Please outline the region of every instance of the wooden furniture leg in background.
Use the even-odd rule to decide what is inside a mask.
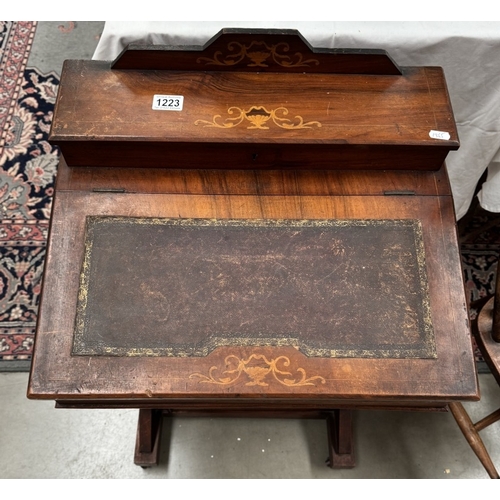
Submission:
[[[472,332],[476,340],[479,349],[498,384],[500,385],[500,275],[500,266],[497,271],[494,296],[488,298],[487,302],[481,301],[475,301],[474,306],[478,314],[472,324]],[[500,408],[474,424],[461,403],[456,402],[449,404],[449,408],[469,444],[491,478],[500,479],[499,475],[481,438],[479,432],[490,425],[500,420]]]
[[[449,408],[457,423],[472,449],[492,479],[499,479],[500,477],[478,432],[500,419],[500,409],[474,424],[461,403],[449,403]]]
[[[134,460],[134,463],[144,468],[159,464],[160,443],[163,417],[163,410],[140,409],[139,414]]]
[[[327,418],[328,442],[329,452],[328,465],[332,468],[351,468],[355,467],[355,462],[353,432],[352,410],[337,410],[332,411]]]

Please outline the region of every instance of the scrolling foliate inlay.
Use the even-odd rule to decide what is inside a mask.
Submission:
[[[248,359],[241,359],[234,355],[227,356],[225,359],[226,370],[222,371],[222,374],[218,375],[216,373],[220,368],[216,366],[212,366],[209,370],[208,375],[197,373],[190,375],[190,379],[198,378],[200,383],[207,383],[219,385],[229,385],[237,382],[244,373],[250,380],[246,382],[245,386],[266,386],[270,385],[264,380],[268,377],[272,377],[281,384],[290,387],[307,386],[316,385],[316,383],[326,384],[326,380],[320,376],[315,376],[307,378],[305,370],[300,367],[296,369],[297,374],[294,376],[291,372],[286,370],[291,364],[289,358],[280,355],[277,359],[268,360],[264,355],[252,354]]]
[[[247,129],[269,129],[268,123],[272,123],[281,128],[290,130],[295,129],[302,129],[322,126],[320,122],[316,121],[304,122],[303,118],[298,115],[292,120],[285,117],[289,113],[288,109],[284,107],[280,107],[270,111],[263,106],[252,106],[246,110],[234,106],[227,109],[227,114],[236,116],[229,116],[224,119],[218,114],[212,117],[212,121],[202,120],[200,119],[195,121],[195,125],[202,125],[206,127],[212,127],[229,129],[237,126],[246,121],[251,122]]]
[[[296,52],[292,57],[286,53],[290,50],[289,43],[280,43],[273,45],[269,45],[262,41],[254,41],[249,44],[245,45],[238,42],[232,42],[228,44],[227,49],[229,53],[225,54],[221,51],[216,51],[212,58],[206,57],[201,57],[197,59],[197,64],[205,63],[206,66],[212,65],[221,66],[234,66],[246,59],[250,60],[247,65],[249,67],[268,67],[267,61],[271,60],[280,66],[288,68],[303,67],[308,67],[313,64],[318,66],[320,62],[316,59],[310,59],[304,60],[303,56],[300,52]]]

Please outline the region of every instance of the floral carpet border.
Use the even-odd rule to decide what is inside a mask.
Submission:
[[[42,75],[38,70],[26,68],[38,22],[32,21],[0,21],[0,371],[23,371],[29,368],[32,353],[42,278],[54,180],[58,154],[47,141],[58,82],[57,74]]]
[[[24,361],[27,369],[32,354],[38,306],[38,300],[40,295],[46,244],[49,221],[25,220],[5,220],[0,220],[0,276],[0,368],[14,368],[13,361]],[[17,369],[23,367],[17,363]]]
[[[20,371],[28,368],[33,348],[45,255],[45,251],[58,158],[58,151],[48,141],[48,137],[59,80],[56,74],[42,74],[35,68],[25,68],[15,108],[7,128],[6,139],[0,159],[0,244],[0,371]]]
[[[0,71],[0,156],[5,142],[11,118],[17,103],[17,99],[23,79],[24,70],[26,66],[36,29],[37,21],[28,21],[10,22],[2,21],[0,25],[0,46],[1,50]]]

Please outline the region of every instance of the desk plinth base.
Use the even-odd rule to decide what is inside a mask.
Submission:
[[[326,419],[327,425],[328,445],[329,455],[326,462],[331,469],[355,468],[355,460],[353,434],[353,410],[337,409],[326,412],[303,412],[256,411],[251,414],[235,411],[229,413],[217,411],[198,413],[174,412],[170,410],[140,409],[139,414],[134,459],[134,464],[144,468],[148,468],[159,464],[161,437],[164,417],[171,417],[179,413],[185,416],[207,416],[240,417],[279,418],[319,418]]]

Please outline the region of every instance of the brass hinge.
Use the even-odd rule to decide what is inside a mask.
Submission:
[[[415,196],[416,194],[416,192],[412,190],[395,190],[393,191],[384,191],[384,196]]]
[[[123,188],[93,188],[92,190],[93,192],[102,193],[124,193],[127,191]]]

